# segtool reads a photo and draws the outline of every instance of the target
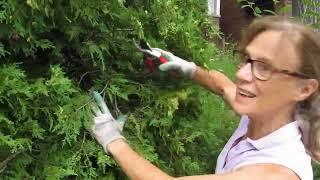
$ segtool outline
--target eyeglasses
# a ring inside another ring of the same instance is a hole
[[[273,73],[280,73],[296,77],[304,79],[312,79],[309,76],[302,73],[286,70],[276,68],[271,65],[259,60],[255,60],[251,59],[249,55],[246,53],[238,50],[234,50],[233,53],[234,57],[238,59],[237,60],[241,61],[239,62],[238,67],[239,69],[246,65],[248,63],[252,64],[251,65],[251,71],[254,77],[262,81],[266,81],[270,79],[271,79]]]

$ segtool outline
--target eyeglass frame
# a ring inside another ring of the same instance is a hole
[[[311,77],[305,74],[299,72],[282,69],[277,68],[271,65],[260,60],[256,60],[251,58],[247,53],[237,49],[233,50],[233,57],[235,57],[235,54],[238,53],[242,56],[245,57],[247,56],[248,58],[247,57],[243,63],[242,61],[244,60],[239,59],[240,63],[238,66],[239,69],[243,67],[249,63],[251,64],[251,72],[253,76],[257,79],[261,81],[267,81],[271,79],[273,73],[280,73],[303,79],[312,79]],[[262,63],[269,66],[270,66],[270,74],[268,78],[264,79],[259,78],[254,72],[254,67],[253,63],[255,63],[256,62]]]

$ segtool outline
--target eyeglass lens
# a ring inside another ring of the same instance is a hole
[[[246,55],[244,55],[240,53],[238,53],[237,56],[237,58],[239,62],[238,67],[239,69],[246,65],[246,64],[250,63],[251,67],[251,70],[254,77],[260,80],[265,80],[263,81],[270,79],[272,73],[272,69],[271,65],[269,65],[265,63],[255,60],[250,59],[250,57]]]

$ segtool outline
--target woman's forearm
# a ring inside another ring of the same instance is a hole
[[[234,84],[228,77],[221,73],[215,70],[209,71],[198,66],[197,67],[197,68],[193,75],[191,79],[196,82],[200,85],[212,92],[218,95],[224,96],[225,95],[225,91],[228,87],[232,86],[236,86]]]
[[[117,163],[118,163],[130,179],[137,180],[170,180],[175,178],[171,177],[149,162],[143,158],[131,149],[131,148],[124,140],[120,139],[113,142],[108,145],[108,149]]]

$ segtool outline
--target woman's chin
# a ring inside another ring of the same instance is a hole
[[[248,115],[252,113],[252,111],[254,111],[253,107],[252,107],[251,103],[240,103],[236,102],[233,108],[235,112],[239,115]]]

